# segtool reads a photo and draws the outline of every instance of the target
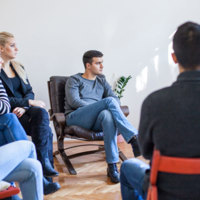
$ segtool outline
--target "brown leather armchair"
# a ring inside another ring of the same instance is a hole
[[[67,76],[52,76],[48,82],[48,87],[50,103],[50,107],[51,107],[49,111],[50,115],[50,119],[54,121],[53,122],[57,138],[57,144],[58,150],[54,152],[54,156],[60,154],[69,172],[69,173],[74,175],[77,174],[70,160],[70,159],[75,157],[93,153],[101,151],[104,151],[104,145],[96,144],[89,142],[86,143],[88,144],[82,144],[74,146],[66,147],[64,147],[64,138],[70,138],[87,141],[97,141],[102,140],[103,142],[103,132],[96,132],[89,130],[83,128],[78,126],[66,126],[66,122],[64,114],[64,110],[65,88],[65,84],[68,78]],[[77,147],[81,147],[79,146],[97,146],[98,148],[99,149],[95,150],[86,151],[70,155],[67,155],[66,151],[65,150]],[[121,108],[123,112],[126,116],[130,113],[127,106],[121,106]],[[119,150],[119,155],[121,160],[123,161],[127,159],[125,155]]]

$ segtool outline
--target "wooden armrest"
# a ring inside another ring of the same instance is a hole
[[[64,113],[55,113],[50,117],[50,121],[51,120],[55,119],[56,121],[59,125],[59,126],[64,127],[66,125],[66,121]]]
[[[120,106],[120,107],[122,111],[126,117],[129,115],[129,110],[128,106]]]

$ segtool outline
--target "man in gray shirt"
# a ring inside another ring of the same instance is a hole
[[[83,62],[85,67],[85,71],[83,74],[79,73],[70,77],[66,82],[65,91],[66,98],[65,99],[65,107],[66,123],[68,126],[72,125],[76,125],[84,128],[96,131],[103,131],[104,135],[104,143],[106,155],[106,160],[108,164],[107,174],[111,179],[112,182],[117,183],[119,182],[119,173],[116,164],[119,160],[118,150],[117,143],[117,133],[120,132],[123,136],[126,141],[132,145],[135,157],[140,155],[139,149],[137,143],[137,137],[138,132],[127,120],[120,108],[120,104],[119,100],[113,92],[110,86],[107,82],[105,78],[102,74],[103,68],[103,55],[100,51],[92,50],[86,52],[83,56]]]

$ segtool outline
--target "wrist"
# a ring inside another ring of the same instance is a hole
[[[30,99],[28,101],[30,107],[32,104],[32,100]]]

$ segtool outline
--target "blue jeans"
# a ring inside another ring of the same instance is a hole
[[[116,163],[119,161],[119,157],[117,143],[117,135],[119,131],[128,143],[133,136],[138,134],[138,132],[128,121],[121,110],[119,105],[117,101],[112,97],[107,97],[95,103],[79,108],[68,115],[66,119],[66,122],[68,126],[72,125],[76,125],[81,127],[95,131],[103,131],[104,135],[104,143],[106,155],[106,159],[107,163]]]
[[[31,136],[33,144],[34,143],[35,145],[38,159],[43,165],[45,161],[48,157],[53,167],[53,135],[50,127],[49,126],[49,117],[48,113],[45,109],[40,107],[34,106],[35,107],[30,107],[19,120],[21,124],[25,130],[27,134]]]
[[[4,145],[5,144],[19,140],[27,140],[27,137],[25,132],[23,128],[17,118],[15,114],[9,113],[8,114],[0,115],[0,146]]]
[[[0,147],[0,180],[3,180],[9,182],[19,182],[19,185],[22,193],[23,199],[24,200],[43,200],[43,191],[42,172],[42,168],[40,163],[36,159],[36,155],[35,148],[32,142],[28,141],[16,141]]]
[[[149,170],[149,165],[138,159],[133,158],[125,161],[122,163],[120,171],[120,179],[121,189],[122,199],[125,200],[142,200],[146,199],[146,194],[143,193],[142,188],[145,173],[148,168]]]

